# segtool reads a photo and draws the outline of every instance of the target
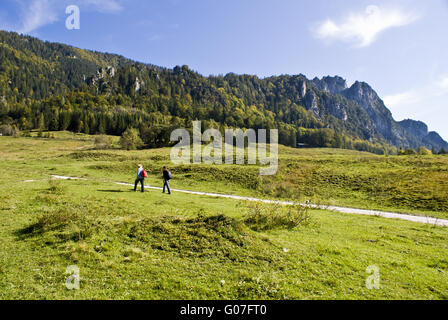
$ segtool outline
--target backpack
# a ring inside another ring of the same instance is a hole
[[[173,178],[172,174],[169,170],[168,172],[168,176],[170,180]]]
[[[142,178],[147,178],[148,176],[147,171],[146,170],[142,170],[141,175]]]

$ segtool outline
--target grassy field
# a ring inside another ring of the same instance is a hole
[[[333,213],[326,211],[252,204],[234,200],[174,193],[170,197],[154,189],[144,194],[132,192],[131,188],[110,183],[116,181],[133,182],[136,164],[141,162],[150,171],[149,184],[161,186],[160,172],[162,165],[169,165],[169,149],[137,151],[94,150],[93,137],[59,132],[54,139],[0,137],[0,157],[2,165],[0,183],[0,299],[313,299],[448,299],[448,229],[403,221]],[[281,147],[279,175],[260,180],[257,166],[173,166],[173,188],[283,199],[310,200],[314,202],[415,213],[448,219],[448,158],[439,156],[388,157],[350,151],[329,149],[297,150]],[[69,290],[65,287],[66,269],[70,265],[79,266],[81,278],[81,290]],[[366,289],[367,268],[374,265],[380,269],[380,290]],[[50,181],[50,175],[83,177],[88,180]]]

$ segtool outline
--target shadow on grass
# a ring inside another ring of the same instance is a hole
[[[111,193],[122,193],[126,191],[121,190],[97,190],[98,192]]]
[[[40,216],[37,221],[32,224],[22,228],[18,229],[15,234],[19,240],[23,240],[29,238],[37,236],[41,237],[44,233],[57,231],[62,233],[66,227],[72,223],[85,222],[83,218],[76,212],[68,210],[58,210],[60,211],[51,212]]]
[[[31,238],[35,236],[39,236],[43,235],[44,231],[42,227],[39,223],[35,223],[33,224],[28,226],[17,230],[13,234],[20,240],[24,240],[28,238]]]

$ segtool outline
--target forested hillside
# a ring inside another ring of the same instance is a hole
[[[211,127],[223,129],[227,127],[279,129],[280,143],[295,147],[299,143],[314,147],[330,147],[354,149],[378,153],[395,152],[400,148],[425,146],[432,149],[448,148],[448,144],[436,133],[417,129],[411,120],[399,123],[394,121],[390,112],[369,85],[358,82],[348,89],[343,78],[335,77],[309,80],[303,75],[291,76],[285,75],[261,79],[255,76],[228,74],[224,76],[204,77],[185,66],[169,69],[135,62],[120,56],[83,50],[65,45],[45,42],[31,37],[0,31],[0,123],[10,131],[19,130],[67,130],[91,134],[102,133],[120,135],[129,127],[137,128],[147,147],[169,146],[169,135],[174,128],[191,127],[191,121],[196,119],[203,120],[203,129]]]

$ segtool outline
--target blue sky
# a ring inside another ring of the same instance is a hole
[[[310,78],[336,74],[346,78],[350,84],[356,80],[368,82],[380,95],[397,120],[412,118],[426,122],[432,130],[437,131],[448,140],[448,36],[448,0],[337,0],[151,0],[147,1],[131,0],[1,0],[0,13],[0,29],[15,31],[32,35],[44,40],[66,43],[82,48],[121,54],[132,59],[168,67],[186,64],[203,75],[224,74],[229,72],[255,74],[261,77],[283,74],[304,74]],[[68,5],[79,5],[81,16],[81,30],[67,30],[65,26],[66,15],[65,10]]]

